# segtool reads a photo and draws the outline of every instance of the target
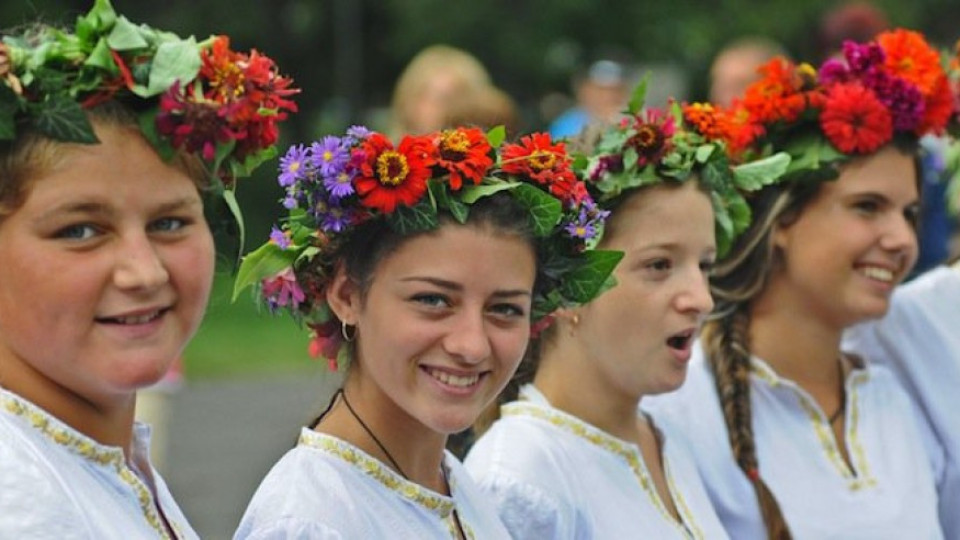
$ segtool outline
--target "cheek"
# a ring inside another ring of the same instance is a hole
[[[497,357],[511,373],[516,369],[523,357],[529,342],[530,328],[529,324],[525,324],[520,327],[503,332],[496,335],[493,341]]]
[[[215,258],[212,238],[208,234],[200,235],[187,244],[180,246],[168,255],[167,266],[171,280],[179,291],[179,301],[187,303],[199,318],[202,314],[208,301],[212,285]]]

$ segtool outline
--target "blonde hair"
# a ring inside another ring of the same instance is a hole
[[[395,86],[391,106],[392,110],[391,129],[393,134],[398,135],[407,133],[412,122],[410,116],[410,105],[418,99],[429,81],[439,74],[453,74],[466,90],[491,86],[491,79],[485,67],[472,55],[460,49],[445,45],[433,45],[422,50],[412,59],[400,76]]]

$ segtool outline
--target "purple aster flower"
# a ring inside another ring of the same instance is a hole
[[[352,146],[358,142],[365,140],[371,133],[369,129],[363,126],[355,125],[347,129],[346,134],[346,138],[348,146]]]
[[[298,180],[304,178],[306,174],[307,158],[307,152],[303,145],[294,145],[289,148],[285,156],[280,159],[280,173],[278,180],[280,186],[286,187],[291,186]]]
[[[593,238],[596,234],[596,228],[594,224],[589,222],[583,223],[578,220],[576,222],[572,222],[566,225],[565,228],[566,232],[572,237],[587,240]]]
[[[346,165],[349,159],[349,154],[343,146],[339,137],[331,136],[325,136],[321,141],[311,144],[312,162],[323,177],[328,177],[337,175]]]
[[[282,205],[287,209],[293,209],[298,207],[299,202],[295,194],[289,192],[286,196],[282,201]]]
[[[291,243],[289,238],[287,234],[275,225],[274,225],[269,236],[269,240],[276,245],[281,249],[285,250],[289,247]]]
[[[330,205],[324,213],[320,225],[321,229],[327,232],[333,232],[338,233],[343,231],[350,225],[351,219],[349,210],[336,206]]]
[[[331,200],[338,201],[343,198],[353,194],[355,191],[352,183],[354,176],[345,169],[340,171],[337,175],[324,178],[323,182],[326,189],[330,196]]]

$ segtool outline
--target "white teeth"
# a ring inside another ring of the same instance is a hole
[[[476,384],[479,379],[479,374],[475,374],[468,376],[456,376],[443,371],[438,370],[428,369],[427,371],[432,377],[445,384],[452,386],[464,388]]]
[[[868,278],[886,282],[892,282],[894,278],[894,273],[886,268],[872,267],[865,267],[861,268],[861,273]]]
[[[160,312],[158,311],[150,314],[138,316],[124,317],[120,317],[112,319],[120,324],[129,325],[144,324],[149,322],[158,317]]]

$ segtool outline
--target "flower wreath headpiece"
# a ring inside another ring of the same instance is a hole
[[[780,153],[749,162],[741,162],[751,126],[706,103],[698,103],[683,105],[673,102],[668,113],[656,108],[643,109],[647,85],[644,79],[634,91],[624,118],[616,125],[604,132],[590,155],[579,158],[575,165],[587,182],[588,188],[602,207],[637,188],[663,182],[682,182],[695,177],[710,195],[715,215],[718,254],[722,256],[732,244],[733,240],[749,226],[751,214],[743,193],[756,190],[778,181],[786,170],[790,160],[786,154]]]
[[[276,156],[277,124],[298,108],[288,97],[300,91],[291,87],[292,80],[279,74],[274,61],[254,50],[247,54],[231,50],[227,36],[213,36],[202,43],[143,25],[136,25],[115,12],[109,0],[97,0],[88,14],[78,17],[73,33],[49,27],[31,28],[19,35],[5,35],[0,46],[0,144],[15,140],[24,129],[32,129],[53,140],[91,144],[99,142],[84,110],[114,99],[125,104],[138,114],[141,131],[165,159],[179,148],[199,155],[207,166],[216,188],[231,187],[236,178],[249,175],[260,163]],[[231,191],[223,193],[242,230],[242,221]]]
[[[424,136],[406,136],[395,146],[385,135],[354,126],[343,137],[327,136],[309,145],[292,145],[280,162],[279,184],[287,191],[282,204],[290,211],[287,219],[274,228],[269,241],[243,259],[235,284],[234,297],[249,285],[259,285],[262,297],[272,310],[283,308],[311,329],[310,355],[326,357],[332,370],[349,361],[349,348],[343,345],[340,325],[325,302],[325,290],[334,274],[338,249],[361,223],[382,219],[394,230],[405,236],[438,228],[441,212],[464,224],[474,202],[496,193],[506,193],[529,211],[530,225],[538,240],[539,272],[531,316],[537,332],[556,308],[588,301],[602,291],[622,253],[585,249],[592,236],[600,229],[607,214],[596,207],[583,184],[573,173],[564,143],[554,143],[547,134],[533,134],[522,138],[518,144],[503,143],[504,131],[501,126],[486,134],[477,128],[455,128]]]
[[[919,32],[902,29],[880,33],[873,41],[865,43],[844,42],[842,57],[828,60],[816,71],[808,64],[796,64],[783,58],[775,58],[759,69],[762,79],[749,86],[731,114],[743,116],[754,126],[752,146],[760,153],[773,149],[786,151],[792,158],[786,177],[792,180],[827,180],[837,177],[836,165],[852,156],[871,154],[899,136],[914,138],[943,132],[954,111],[953,99],[940,55]]]

